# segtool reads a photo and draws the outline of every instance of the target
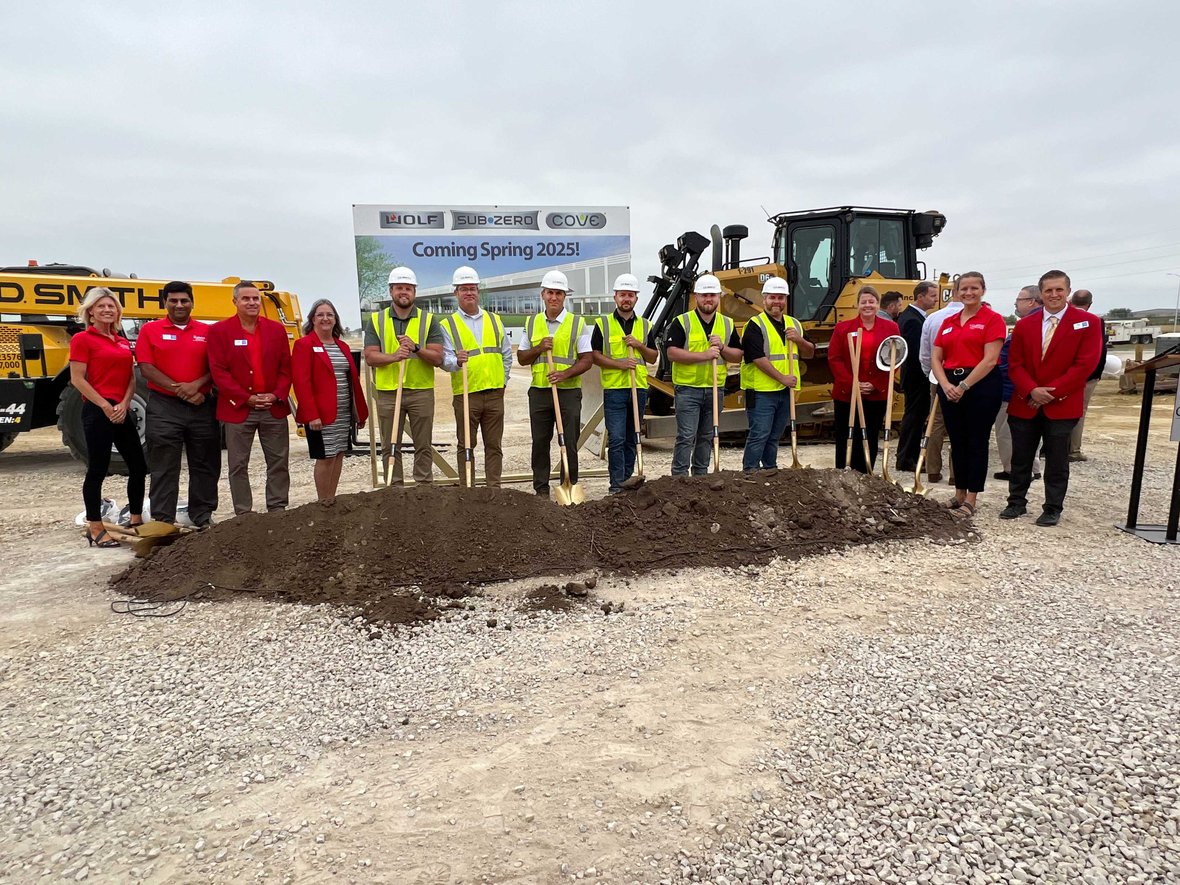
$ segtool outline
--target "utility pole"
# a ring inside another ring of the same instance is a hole
[[[1178,283],[1177,295],[1177,299],[1174,311],[1173,327],[1172,332],[1180,332],[1180,283]],[[1166,274],[1180,278],[1180,274],[1170,272]]]

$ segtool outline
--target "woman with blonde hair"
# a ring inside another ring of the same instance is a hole
[[[87,472],[83,485],[89,545],[104,548],[118,547],[118,542],[107,533],[101,519],[102,486],[107,474],[113,445],[125,461],[128,471],[127,491],[132,528],[141,524],[147,466],[134,417],[130,417],[129,407],[135,387],[134,362],[130,342],[120,333],[122,307],[112,291],[101,286],[89,289],[77,313],[77,320],[86,327],[71,338],[69,359],[71,383],[83,397],[81,417],[88,458]]]

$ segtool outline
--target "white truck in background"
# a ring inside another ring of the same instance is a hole
[[[1136,319],[1107,319],[1105,322],[1109,344],[1151,344],[1162,331],[1160,327],[1148,325],[1148,321],[1145,317]]]

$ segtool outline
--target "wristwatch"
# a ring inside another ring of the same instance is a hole
[[[420,347],[416,342],[413,346],[413,348],[412,352],[416,354],[420,352]]]
[[[961,391],[966,392],[970,389],[970,386],[966,380],[962,380],[957,386]]]

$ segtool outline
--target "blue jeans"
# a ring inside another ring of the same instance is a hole
[[[691,475],[706,475],[709,471],[711,458],[713,417],[712,410],[712,387],[699,388],[676,385],[675,390],[675,410],[677,430],[672,463],[672,475],[688,475],[691,457]],[[724,407],[723,395],[719,394],[719,406],[722,411]]]
[[[743,459],[743,470],[755,470],[761,468],[777,468],[778,445],[790,418],[790,393],[786,389],[779,391],[758,391],[749,419],[749,429]]]
[[[608,445],[609,492],[615,493],[621,490],[624,482],[634,473],[637,451],[637,444],[630,387],[603,390],[603,406]],[[645,409],[647,390],[637,389],[638,406],[641,419]]]

